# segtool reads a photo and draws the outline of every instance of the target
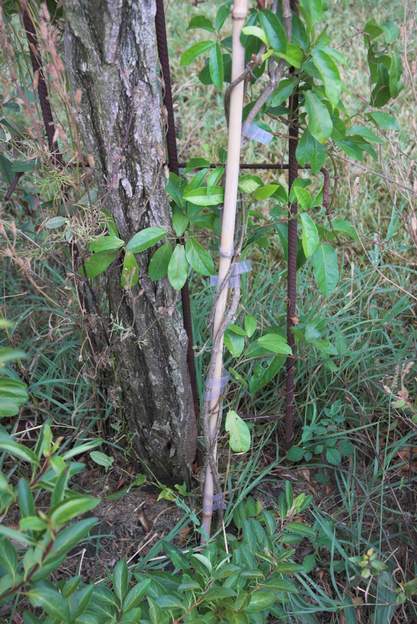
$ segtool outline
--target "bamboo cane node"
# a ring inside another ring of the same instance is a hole
[[[234,8],[232,12],[232,19],[235,20],[245,20],[247,15],[247,13],[246,9],[242,8]]]

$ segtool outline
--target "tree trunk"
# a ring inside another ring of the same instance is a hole
[[[81,90],[80,127],[87,153],[94,155],[96,180],[102,205],[113,215],[121,237],[127,242],[137,231],[155,224],[170,229],[169,203],[165,194],[165,153],[155,31],[155,0],[64,0],[66,18],[65,55],[72,88]],[[138,450],[140,459],[161,480],[166,482],[179,481],[187,478],[196,450],[196,424],[186,358],[187,339],[177,307],[177,295],[166,281],[154,283],[147,278],[148,254],[142,253],[137,256],[140,268],[140,285],[130,290],[120,288],[121,262],[115,262],[107,272],[107,293],[112,323],[110,329],[111,349],[122,409],[131,430],[133,444]]]

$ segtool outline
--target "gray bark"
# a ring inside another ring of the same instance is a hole
[[[103,207],[110,211],[114,218],[122,238],[127,241],[138,231],[146,227],[157,225],[170,229],[169,205],[164,190],[166,181],[164,170],[165,155],[155,28],[155,0],[64,0],[66,20],[65,49],[66,63],[72,90],[80,89],[82,94],[79,124],[87,153],[94,155],[96,180]],[[186,478],[195,455],[196,429],[192,398],[186,360],[187,339],[177,307],[177,296],[167,282],[154,284],[146,276],[149,255],[138,254],[140,269],[140,285],[129,291],[120,288],[120,263],[114,263],[107,273],[107,295],[113,323],[110,333],[114,367],[121,394],[121,404],[141,460],[163,481],[178,481]]]

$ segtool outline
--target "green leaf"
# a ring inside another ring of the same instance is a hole
[[[314,254],[320,243],[320,239],[317,226],[307,212],[300,212],[300,218],[302,229],[302,244],[305,255],[308,258]]]
[[[26,353],[20,350],[14,349],[7,347],[0,347],[0,367],[4,366],[4,364],[17,360],[23,359],[27,357]]]
[[[184,52],[181,57],[180,62],[180,66],[187,66],[191,64],[197,57],[209,50],[215,45],[215,41],[210,41],[200,41],[193,45]]]
[[[340,465],[342,459],[341,455],[339,451],[336,447],[331,447],[326,449],[326,460],[331,464],[336,466]]]
[[[221,49],[219,43],[216,43],[211,49],[209,55],[209,69],[211,80],[214,85],[218,90],[222,90],[223,86],[224,78],[224,70],[223,57]]]
[[[245,340],[243,336],[239,335],[232,331],[228,330],[225,332],[224,339],[225,348],[226,347],[233,357],[239,357],[242,353],[244,349],[245,344]]]
[[[89,279],[93,279],[107,270],[108,267],[115,261],[119,254],[119,251],[113,251],[111,252],[103,252],[94,254],[83,263],[82,267],[82,271]]]
[[[121,287],[125,289],[131,289],[138,284],[139,278],[139,267],[135,255],[129,251],[125,251],[123,265],[121,276]]]
[[[310,164],[312,173],[317,174],[321,169],[326,159],[326,150],[325,146],[317,141],[311,134],[308,129],[305,129],[297,146],[296,155],[298,161],[301,166],[304,166]]]
[[[231,450],[238,453],[245,453],[249,451],[251,444],[251,436],[249,428],[246,422],[233,410],[229,410],[226,417],[225,429],[229,434],[229,442]]]
[[[258,18],[266,36],[267,44],[277,52],[282,52],[286,50],[287,44],[287,39],[284,27],[276,14],[268,10],[266,11],[262,11],[258,13]]]
[[[214,32],[214,27],[212,23],[206,16],[202,15],[197,15],[192,17],[188,25],[188,30],[193,29],[202,29],[210,32]]]
[[[255,37],[255,38],[260,39],[265,46],[268,46],[268,42],[266,34],[263,29],[257,26],[247,26],[242,29],[242,31],[243,35]]]
[[[221,5],[217,11],[216,16],[214,22],[215,30],[220,31],[230,13],[230,4],[228,3],[224,3],[226,4]]]
[[[40,584],[30,589],[30,590],[27,594],[28,599],[34,607],[42,608],[48,615],[61,621],[68,622],[70,621],[70,617],[68,604],[62,595],[50,586]]]
[[[324,13],[325,7],[324,0],[300,0],[300,5],[302,13],[307,24],[309,28],[312,28],[317,22],[321,21]]]
[[[339,101],[342,89],[342,84],[339,71],[337,66],[333,59],[324,51],[317,48],[313,50],[312,55],[313,63],[319,72],[323,82],[326,95],[333,107],[337,106]]]
[[[400,128],[398,122],[395,117],[385,112],[379,111],[375,111],[368,114],[368,116],[380,129],[387,130],[394,130],[398,131]]]
[[[215,206],[223,203],[224,199],[224,189],[221,187],[211,187],[209,188],[201,187],[186,191],[184,194],[184,198],[190,203],[194,205],[206,207],[209,206]]]
[[[28,516],[21,519],[19,523],[19,528],[23,531],[45,531],[48,527],[47,523],[44,520],[37,516]]]
[[[347,236],[353,240],[358,240],[358,236],[357,232],[355,228],[349,221],[342,219],[334,219],[331,224],[334,231],[341,234]]]
[[[6,452],[11,455],[29,463],[36,465],[39,463],[36,454],[30,449],[14,441],[12,438],[4,434],[0,434],[0,449]]]
[[[250,338],[255,333],[257,326],[257,321],[255,317],[251,315],[246,315],[244,320],[244,324],[246,335]]]
[[[168,279],[172,287],[176,290],[181,290],[187,280],[189,268],[188,262],[186,258],[184,246],[180,244],[177,244],[171,257],[168,266]]]
[[[313,268],[315,279],[319,289],[323,295],[328,296],[334,291],[339,279],[339,272],[336,251],[328,243],[322,243],[315,252],[312,257]]]
[[[128,591],[129,579],[129,573],[127,564],[124,560],[120,560],[116,565],[113,572],[113,587],[116,595],[121,605]]]
[[[329,112],[327,108],[315,93],[308,91],[305,94],[305,106],[308,118],[308,128],[312,136],[320,143],[325,143],[327,139],[329,139],[332,133],[333,125]]]
[[[287,459],[294,462],[298,462],[302,460],[304,456],[304,449],[299,447],[293,446],[288,451],[287,455]]]
[[[21,517],[31,516],[35,515],[35,506],[33,496],[28,482],[26,479],[20,478],[18,484],[17,489],[19,506]]]
[[[247,174],[239,176],[239,190],[243,193],[251,194],[255,192],[259,187],[263,185],[261,178],[258,176]]]
[[[124,246],[124,241],[119,238],[115,236],[104,235],[99,237],[92,241],[88,244],[89,250],[93,253],[98,253],[117,250]]]
[[[17,556],[16,551],[14,547],[9,540],[2,538],[0,541],[0,564],[6,574],[8,574],[14,582],[16,578],[17,574]]]
[[[63,454],[62,459],[66,460],[70,459],[76,456],[87,452],[101,445],[104,442],[98,438],[97,439],[91,440],[87,442],[80,444],[74,447],[68,451]]]
[[[44,226],[48,229],[55,229],[67,224],[68,222],[68,218],[60,216],[59,216],[48,219],[46,222]]]
[[[189,223],[189,219],[187,215],[186,215],[179,209],[175,209],[173,212],[172,221],[172,225],[176,235],[179,237],[183,235]]]
[[[277,184],[266,184],[256,190],[254,194],[254,198],[257,200],[263,200],[268,198],[272,196],[277,192],[281,185]]]
[[[288,44],[287,48],[286,48],[285,52],[277,52],[276,54],[277,56],[286,60],[289,65],[296,68],[300,68],[303,62],[304,58],[304,54],[303,50],[299,46],[292,44]]]
[[[29,399],[26,385],[17,380],[0,377],[0,418],[13,416],[18,414],[21,406]]]
[[[157,281],[167,276],[168,268],[171,257],[173,252],[173,248],[171,243],[167,242],[157,249],[153,255],[151,259],[149,264],[148,271],[149,276],[152,281]]]
[[[3,525],[0,525],[0,536],[4,537],[15,542],[26,545],[32,545],[32,540],[19,531]]]
[[[142,580],[131,589],[124,600],[123,605],[124,613],[138,606],[142,600],[148,588],[152,584],[152,579],[148,578]]]
[[[90,531],[97,523],[97,518],[86,518],[66,528],[59,533],[54,543],[48,556],[47,560],[60,558],[75,546],[79,544],[85,537],[87,537]]]
[[[207,276],[214,274],[214,265],[213,260],[210,254],[198,241],[193,238],[189,238],[186,243],[185,251],[188,262],[194,270],[202,275]]]
[[[278,601],[278,597],[276,591],[258,590],[252,593],[251,598],[249,604],[247,608],[247,612],[251,613],[252,612],[264,611],[269,608],[273,606]]]
[[[55,527],[58,527],[64,525],[75,517],[83,514],[95,508],[101,501],[97,498],[86,496],[71,499],[59,505],[52,513],[50,517],[51,524]]]
[[[270,107],[277,107],[286,102],[291,95],[294,91],[299,81],[295,78],[287,78],[282,80],[281,80],[277,88],[272,94],[268,102]]]
[[[114,462],[114,458],[102,452],[98,451],[92,451],[90,454],[91,459],[97,464],[107,469],[111,468]]]
[[[127,244],[127,250],[135,254],[142,252],[148,249],[153,246],[163,238],[165,237],[166,233],[166,229],[158,226],[153,226],[144,229],[136,233]]]
[[[284,355],[291,355],[292,351],[287,343],[286,339],[278,334],[270,333],[266,334],[258,339],[258,344],[265,349],[274,353]]]

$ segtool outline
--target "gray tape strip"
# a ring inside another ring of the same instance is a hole
[[[253,123],[248,126],[244,123],[243,130],[243,134],[245,137],[266,145],[270,143],[273,139],[273,135],[261,128],[257,124]]]
[[[208,399],[217,398],[227,384],[230,378],[229,372],[224,371],[222,375],[219,379],[215,378],[208,378],[206,382],[205,391],[205,398]]]
[[[224,498],[223,493],[218,493],[220,494],[214,494],[213,497],[213,511],[221,510],[225,510],[226,508],[226,504]]]
[[[230,272],[229,281],[229,285],[231,288],[239,286],[239,276],[252,270],[252,264],[250,260],[246,260],[233,264]],[[210,276],[210,285],[215,287],[218,283],[218,276]]]

